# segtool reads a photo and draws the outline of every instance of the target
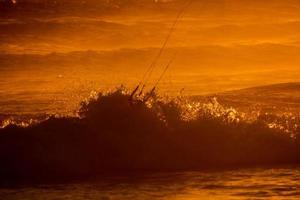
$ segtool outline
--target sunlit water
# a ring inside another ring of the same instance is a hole
[[[210,172],[188,172],[166,173],[161,173],[141,175],[119,176],[104,178],[98,181],[81,182],[64,184],[47,184],[15,186],[3,186],[0,190],[0,198],[8,200],[21,199],[41,199],[45,200],[64,199],[80,200],[87,199],[107,200],[114,199],[122,200],[149,199],[168,199],[177,200],[212,199],[300,199],[300,167],[285,167],[284,168],[268,169],[261,168]]]
[[[140,80],[144,72],[151,63],[168,32],[169,26],[165,23],[175,17],[174,13],[170,16],[153,20],[153,12],[150,16],[134,16],[132,22],[128,24],[128,16],[115,16],[122,19],[113,21],[101,17],[95,18],[64,16],[60,17],[28,20],[16,16],[12,19],[2,21],[1,28],[0,105],[0,121],[12,116],[20,119],[34,118],[38,115],[65,114],[76,109],[77,104],[93,89],[105,89],[126,83],[133,89]],[[206,8],[208,17],[196,6],[192,6],[186,14],[190,19],[182,19],[169,43],[167,51],[171,55],[164,55],[159,66],[164,67],[173,53],[172,46],[178,53],[174,62],[159,86],[160,90],[177,93],[183,88],[189,94],[203,94],[275,83],[299,81],[299,19],[299,4],[288,2],[288,11],[285,6],[275,4],[273,8],[260,6],[240,6],[240,9],[231,9],[230,5],[216,10],[215,6]],[[187,172],[111,178],[91,182],[66,184],[0,187],[0,199],[107,199],[268,199],[300,199],[300,168],[286,168],[284,169],[255,169],[220,172]],[[233,95],[225,99],[229,106],[250,108],[258,102],[268,108],[282,105],[292,110],[299,109],[299,98],[292,98],[283,93],[283,98],[274,98],[274,93],[261,92],[252,94],[247,91],[245,96]],[[158,75],[150,78],[155,82],[162,69],[158,67]],[[187,46],[182,49],[176,46]],[[290,93],[298,94],[299,90]],[[197,11],[194,15],[192,9]],[[282,109],[275,107],[276,111]],[[216,15],[216,11],[222,13]]]

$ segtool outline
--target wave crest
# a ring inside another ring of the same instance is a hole
[[[34,123],[26,127],[21,127],[11,124],[0,130],[0,159],[2,164],[0,168],[0,176],[8,178],[33,178],[74,177],[98,174],[103,171],[128,170],[146,170],[191,169],[210,167],[216,167],[267,164],[300,163],[299,125],[299,117],[288,115],[279,117],[265,113],[259,114],[254,118],[239,112],[233,108],[227,108],[219,104],[215,98],[207,102],[190,101],[182,96],[175,98],[163,98],[153,93],[148,101],[143,101],[145,94],[132,99],[129,92],[123,86],[113,91],[94,94],[92,98],[82,103],[77,116],[69,117],[51,117],[38,123]]]

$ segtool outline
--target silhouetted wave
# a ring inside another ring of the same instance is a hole
[[[26,126],[18,126],[8,122],[5,128],[0,129],[0,174],[1,180],[37,180],[87,177],[109,172],[124,172],[146,170],[191,170],[195,169],[284,164],[295,164],[300,162],[299,119],[294,116],[290,118],[262,114],[249,119],[232,108],[224,108],[214,99],[207,103],[191,102],[181,97],[170,99],[165,99],[153,94],[148,101],[144,101],[145,96],[130,98],[130,94],[122,87],[114,91],[106,93],[100,93],[87,101],[83,102],[77,117],[51,117],[43,121]]]

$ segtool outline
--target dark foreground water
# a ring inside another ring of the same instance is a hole
[[[263,168],[234,170],[218,172],[188,172],[166,173],[159,173],[143,175],[120,176],[104,178],[102,180],[76,183],[60,184],[50,184],[1,186],[0,193],[0,199],[11,200],[17,199],[28,200],[38,199],[49,200],[56,200],[60,199],[69,200],[80,200],[87,199],[104,200],[117,199],[115,200],[158,199],[185,200],[204,199],[300,199],[300,167],[283,167],[285,168],[267,169]]]

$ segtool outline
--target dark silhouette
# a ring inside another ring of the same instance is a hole
[[[43,181],[53,179],[84,178],[111,172],[124,172],[150,170],[175,170],[230,167],[283,164],[294,164],[300,162],[299,128],[294,129],[291,135],[279,129],[271,129],[266,123],[271,117],[261,116],[251,123],[230,117],[230,111],[224,112],[215,107],[213,111],[201,109],[196,113],[194,118],[189,120],[183,120],[185,112],[179,99],[167,101],[162,100],[154,94],[148,102],[138,100],[130,101],[130,94],[125,93],[121,88],[107,94],[100,93],[96,98],[87,102],[83,102],[79,111],[79,117],[59,118],[52,117],[37,124],[32,125],[27,128],[10,125],[0,130],[0,181],[17,180]],[[220,112],[216,116],[215,112]]]

